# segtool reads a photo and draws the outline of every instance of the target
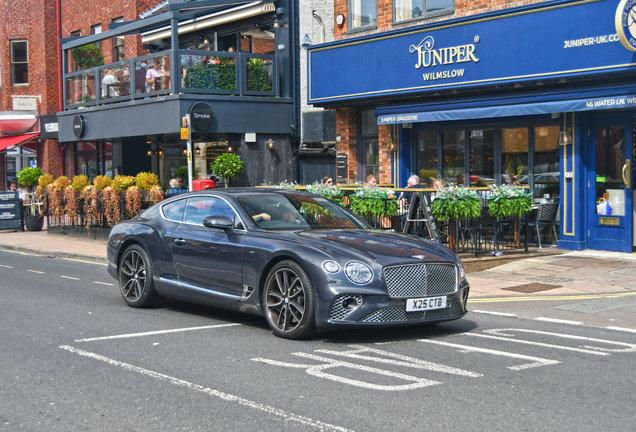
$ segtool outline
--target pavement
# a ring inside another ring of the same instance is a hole
[[[465,259],[467,269],[491,267],[480,271],[471,271],[466,275],[471,286],[470,298],[507,297],[524,296],[581,295],[636,292],[636,254],[588,250],[580,251],[568,251],[551,248],[545,248],[530,255],[517,254],[512,261],[505,254],[499,262],[494,262],[492,257]],[[56,257],[106,262],[106,241],[80,238],[57,234],[50,234],[45,230],[38,232],[0,231],[0,249],[14,250]],[[480,262],[489,264],[478,266]]]

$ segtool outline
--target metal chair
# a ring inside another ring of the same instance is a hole
[[[542,227],[552,227],[556,242],[558,241],[558,237],[556,228],[557,222],[556,218],[559,210],[559,203],[552,203],[550,204],[540,204],[537,208],[537,212],[535,220],[528,222],[529,227],[535,227],[536,230],[539,249],[542,249],[539,228]]]

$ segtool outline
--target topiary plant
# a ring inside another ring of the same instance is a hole
[[[150,190],[151,187],[159,184],[159,180],[157,175],[153,173],[147,172],[139,172],[135,178],[135,183],[139,190],[143,191]]]
[[[17,175],[18,183],[24,186],[32,186],[38,184],[40,177],[44,175],[43,171],[39,168],[35,167],[36,168],[25,168],[20,171]]]
[[[83,175],[77,175],[73,177],[72,186],[73,190],[76,191],[82,191],[86,186],[90,185],[90,181],[87,176]]]
[[[39,176],[38,183],[39,187],[43,190],[45,190],[48,185],[52,183],[53,183],[54,179],[52,175],[50,174],[43,174],[40,178]]]
[[[101,176],[96,176],[93,181],[93,184],[97,190],[102,190],[109,186],[110,186],[111,182],[112,181],[110,177],[105,175],[99,175]]]
[[[244,169],[244,164],[240,156],[233,153],[224,153],[217,157],[211,165],[211,169],[213,173],[225,179],[226,179],[226,187],[230,178],[243,173]]]

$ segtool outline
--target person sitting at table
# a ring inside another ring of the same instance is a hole
[[[366,181],[367,186],[374,187],[378,186],[377,185],[377,179],[375,175],[371,174],[367,176]]]
[[[178,194],[188,192],[188,190],[182,187],[183,182],[182,179],[178,178],[174,178],[170,180],[170,189],[168,190],[166,194],[169,195]]]
[[[402,192],[399,197],[398,201],[400,208],[405,208],[406,206],[411,200],[412,193],[408,192],[406,193]],[[416,175],[413,175],[408,178],[406,188],[413,188],[420,187],[420,177]]]
[[[118,93],[112,84],[115,84],[116,80],[115,75],[113,68],[109,68],[102,79],[102,98],[106,98],[117,97]]]
[[[152,68],[147,70],[146,77],[146,84],[151,87],[150,91],[156,91],[160,90],[157,79],[163,76],[160,70],[160,63],[157,59],[154,63]]]
[[[146,92],[146,85],[147,63],[141,63],[135,72],[135,87],[136,87],[135,91],[137,94]]]

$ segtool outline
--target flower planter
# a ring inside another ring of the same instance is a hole
[[[32,215],[25,215],[24,218],[25,225],[27,230],[30,231],[40,231],[43,229],[44,219],[42,216]]]

